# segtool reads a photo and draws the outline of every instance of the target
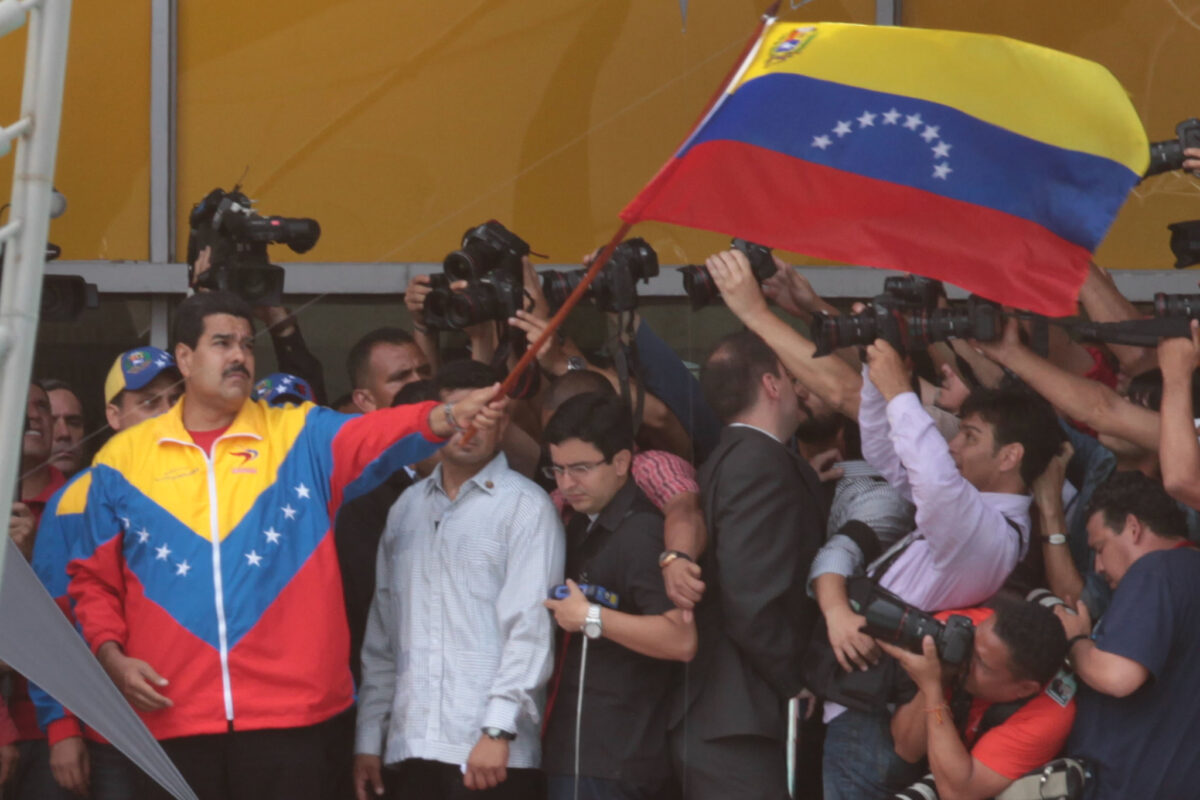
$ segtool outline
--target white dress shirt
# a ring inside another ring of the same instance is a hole
[[[540,487],[509,468],[503,454],[499,454],[463,486],[453,502],[442,489],[442,466],[402,494],[390,511],[377,562],[377,583],[362,650],[362,684],[358,706],[356,753],[381,755],[388,765],[415,757],[457,765],[465,763],[485,726],[517,733],[510,747],[508,767],[531,768],[540,765],[539,728],[545,700],[545,687],[553,668],[553,618],[543,605],[549,589],[563,581],[565,534],[550,498]]]

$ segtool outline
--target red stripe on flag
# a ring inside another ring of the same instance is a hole
[[[1089,270],[1090,253],[1030,221],[973,204],[799,160],[768,149],[722,140],[696,145],[684,158],[671,160],[620,215],[628,221],[655,220],[715,231],[776,247],[841,262],[908,271],[945,281],[1007,305],[1056,317],[1076,314],[1076,298]]]

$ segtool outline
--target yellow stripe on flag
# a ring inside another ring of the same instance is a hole
[[[1010,131],[1061,148],[1088,153],[1122,163],[1140,176],[1148,165],[1148,141],[1139,118],[1122,86],[1104,66],[1066,53],[999,36],[914,28],[830,23],[777,22],[767,29],[755,59],[732,89],[767,74],[791,73],[856,87],[943,104]]]

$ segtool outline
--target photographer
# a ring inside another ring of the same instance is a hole
[[[1096,569],[1114,590],[1110,607],[1094,629],[1086,605],[1077,603],[1077,615],[1062,607],[1055,609],[1068,638],[1070,659],[1077,675],[1085,684],[1078,697],[1078,715],[1067,750],[1098,765],[1092,800],[1115,800],[1133,797],[1164,798],[1194,797],[1200,781],[1200,664],[1200,633],[1195,622],[1200,616],[1200,552],[1184,539],[1183,515],[1159,483],[1137,472],[1117,473],[1095,491],[1087,510],[1088,543],[1095,553]]]
[[[1018,778],[1046,764],[1059,754],[1070,732],[1076,711],[1074,702],[1062,685],[1050,683],[1064,662],[1067,640],[1053,613],[1038,604],[1001,594],[983,608],[944,612],[935,616],[944,622],[952,613],[967,616],[975,625],[972,655],[958,677],[942,665],[933,636],[923,637],[921,654],[882,641],[878,645],[900,663],[919,689],[913,700],[897,709],[890,723],[897,755],[914,764],[927,757],[938,796],[947,800],[981,800],[997,796]]]
[[[934,610],[975,605],[997,592],[1029,547],[1031,484],[1047,465],[1062,438],[1052,408],[1031,393],[1015,389],[975,390],[963,404],[960,432],[947,444],[911,389],[910,375],[895,348],[881,339],[867,348],[868,365],[863,383],[859,419],[864,457],[916,508],[916,530],[897,545],[903,549],[878,582],[916,607]],[[838,704],[827,704],[825,713],[828,724],[824,764],[826,798],[889,796],[909,770],[894,757],[886,711],[843,710]],[[833,606],[848,608],[845,577],[834,573],[818,576],[812,585],[827,619]]]
[[[1193,407],[1196,401],[1193,391],[1194,375],[1200,355],[1200,322],[1193,320],[1190,325],[1191,338],[1164,338],[1158,346],[1158,359],[1163,375],[1163,394],[1160,412],[1161,416],[1160,454],[1162,479],[1165,488],[1172,497],[1194,509],[1200,509],[1200,444],[1197,440],[1196,423]]]

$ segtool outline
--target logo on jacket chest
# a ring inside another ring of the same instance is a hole
[[[259,457],[259,452],[254,449],[247,448],[247,449],[230,453],[231,456],[241,460],[231,470],[231,474],[258,474],[258,469],[254,466],[249,466]]]

